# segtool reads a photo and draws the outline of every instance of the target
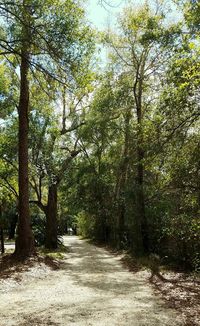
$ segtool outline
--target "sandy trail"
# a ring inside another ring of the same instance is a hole
[[[152,288],[148,285],[146,272],[131,273],[122,266],[119,257],[114,256],[103,249],[90,244],[74,236],[64,237],[64,244],[69,247],[69,253],[66,253],[61,269],[55,270],[54,271],[42,265],[34,268],[24,273],[20,281],[12,278],[4,280],[0,282],[0,326],[41,326],[45,325],[80,326],[116,326],[114,325],[146,326],[183,325],[179,320],[179,318],[174,310],[166,308],[161,300],[153,292]]]

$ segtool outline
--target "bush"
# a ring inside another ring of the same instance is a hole
[[[45,215],[40,213],[35,213],[31,215],[31,220],[32,228],[35,240],[36,246],[41,246],[45,244],[45,226],[46,224]]]
[[[173,261],[180,265],[186,269],[191,269],[196,271],[200,271],[200,219],[192,217],[184,214],[173,217],[170,222],[165,230],[164,239],[165,237],[167,253],[166,253],[169,257]],[[162,240],[161,243],[162,246]]]
[[[77,220],[78,234],[79,234],[84,237],[93,238],[94,236],[95,222],[95,218],[92,216],[88,214],[84,211],[81,211],[77,216]]]

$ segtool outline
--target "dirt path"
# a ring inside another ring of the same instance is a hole
[[[183,325],[179,320],[175,311],[171,309],[166,308],[163,303],[153,292],[146,279],[146,272],[131,273],[122,266],[118,257],[114,256],[103,249],[89,244],[85,241],[73,236],[64,238],[65,245],[69,247],[69,253],[67,253],[61,268],[54,271],[44,265],[32,268],[24,273],[21,280],[13,278],[0,281],[0,326],[41,326],[45,325],[80,326],[116,326],[114,325],[146,326]]]

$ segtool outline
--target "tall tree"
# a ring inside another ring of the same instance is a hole
[[[30,154],[31,172],[30,181],[33,192],[31,202],[37,205],[46,215],[46,247],[55,249],[57,246],[57,215],[58,207],[57,200],[59,187],[64,178],[67,173],[72,162],[80,152],[78,141],[77,131],[81,126],[85,124],[83,110],[81,102],[88,93],[88,90],[91,86],[91,78],[88,65],[85,73],[81,70],[82,75],[80,80],[85,76],[84,82],[77,83],[76,96],[68,93],[65,86],[56,87],[56,94],[60,94],[62,98],[59,98],[59,102],[55,102],[54,91],[52,90],[50,99],[49,94],[44,95],[39,85],[33,85],[32,90],[32,111],[30,115],[30,134],[31,138],[30,143]],[[57,105],[57,112],[52,111],[55,105]],[[42,108],[38,108],[42,102]],[[63,112],[58,114],[59,109]],[[48,195],[44,196],[47,191]]]
[[[116,72],[117,76],[122,75],[126,75],[129,80],[129,92],[132,93],[133,103],[130,101],[133,106],[130,112],[132,117],[136,122],[136,136],[137,142],[136,147],[137,163],[136,181],[135,185],[136,189],[136,196],[135,203],[136,207],[135,228],[135,252],[148,252],[149,248],[148,231],[148,224],[145,211],[145,192],[144,188],[145,184],[145,162],[146,158],[144,132],[146,122],[152,111],[153,104],[155,100],[154,93],[154,87],[157,87],[157,94],[159,90],[160,83],[159,78],[164,71],[166,61],[169,56],[169,48],[173,45],[176,28],[172,26],[164,26],[164,13],[157,11],[154,12],[147,3],[142,7],[137,9],[130,7],[125,10],[119,22],[120,27],[120,31],[119,35],[111,35],[108,40],[114,56],[118,63],[116,64],[117,70]],[[168,52],[166,49],[169,44]],[[150,82],[154,79],[154,83]]]
[[[28,79],[30,56],[31,47],[32,39],[32,26],[30,25],[32,20],[32,9],[29,1],[24,0],[21,9],[21,19],[23,23],[20,33],[21,40],[20,55],[21,59],[20,68],[20,89],[18,111],[19,116],[18,153],[19,175],[18,173],[19,195],[19,211],[18,232],[18,236],[16,242],[16,247],[15,251],[16,255],[20,255],[27,256],[34,252],[34,240],[30,224],[29,199],[29,187],[28,164],[29,160],[28,155],[28,135],[29,95],[29,83]]]
[[[66,1],[35,1],[25,0],[23,1],[13,1],[9,2],[5,1],[0,1],[0,13],[5,23],[3,27],[6,31],[2,36],[0,46],[1,50],[0,54],[7,58],[10,54],[16,56],[15,66],[20,66],[20,85],[18,111],[19,115],[19,213],[18,234],[15,253],[18,255],[28,256],[34,252],[34,242],[30,226],[29,205],[29,189],[28,166],[28,128],[29,106],[29,74],[38,70],[48,78],[51,78],[72,87],[74,82],[74,73],[78,71],[81,62],[91,47],[93,46],[91,41],[92,37],[89,28],[84,22],[84,12],[74,0]],[[65,74],[64,79],[57,73],[61,71]]]

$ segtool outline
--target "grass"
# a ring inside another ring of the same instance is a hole
[[[39,247],[38,250],[38,252],[40,255],[49,257],[53,259],[61,260],[65,259],[66,252],[67,254],[68,252],[68,248],[62,244],[59,244],[58,248],[54,250],[47,249],[43,247]]]
[[[15,243],[15,239],[9,239],[5,238],[5,242],[4,240],[5,244]]]

